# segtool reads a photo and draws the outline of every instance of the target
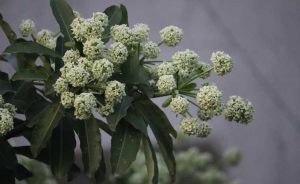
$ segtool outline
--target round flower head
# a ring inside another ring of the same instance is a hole
[[[203,122],[201,123],[197,126],[196,136],[197,135],[199,137],[207,137],[211,132],[212,128],[211,124],[210,126],[207,122]]]
[[[229,121],[235,121],[239,123],[246,124],[250,123],[253,119],[254,108],[251,103],[251,102],[238,96],[231,96],[228,101],[226,105],[225,104],[224,113],[223,111],[225,118]]]
[[[98,110],[99,113],[104,116],[107,116],[113,113],[114,111],[114,104],[109,102],[107,103],[106,104],[101,106]]]
[[[75,117],[78,119],[88,119],[90,116],[92,112],[92,109],[96,107],[97,103],[96,101],[97,101],[95,97],[92,93],[81,93],[80,95],[76,96],[74,102],[75,112]]]
[[[7,109],[10,113],[13,117],[16,113],[16,109],[17,110],[15,106],[14,105],[9,103],[5,103],[4,105],[3,103],[3,108]]]
[[[222,76],[226,74],[231,72],[233,67],[233,62],[231,57],[227,54],[221,51],[217,51],[212,53],[211,60],[213,64],[214,68],[214,70],[217,74]]]
[[[124,84],[117,81],[109,81],[107,85],[105,91],[105,98],[106,102],[117,103],[121,102],[122,98],[126,95],[125,89],[125,85]]]
[[[119,42],[114,42],[116,43],[111,44],[111,46],[108,51],[108,57],[109,61],[116,65],[120,65],[120,64],[124,63],[127,58],[128,54],[128,51],[125,45]]]
[[[198,126],[196,118],[185,118],[181,121],[180,126],[180,127],[184,134],[191,135],[196,135],[197,133],[197,126]]]
[[[222,110],[223,109],[219,108],[215,110],[211,110],[199,109],[198,111],[198,115],[199,119],[203,121],[207,121],[211,119],[215,116],[217,116],[221,114]]]
[[[240,162],[241,158],[241,154],[239,149],[237,148],[230,148],[224,151],[226,152],[223,153],[223,157],[225,162],[226,163],[232,166],[234,166],[238,164]]]
[[[126,45],[129,45],[131,43],[132,37],[130,28],[125,24],[121,24],[123,25],[115,25],[111,27],[111,31],[110,32],[112,37],[116,42],[120,42]]]
[[[198,65],[198,61],[199,57],[194,51],[187,49],[184,51],[179,51],[175,53],[172,57],[172,58],[174,65],[178,71],[178,74],[183,77],[186,77],[190,75],[197,69]]]
[[[56,45],[56,38],[55,40],[53,32],[50,31],[46,29],[45,29],[41,30],[41,31],[37,33],[36,38],[36,42],[46,47],[51,49],[55,49]]]
[[[176,96],[178,97],[172,98],[172,100],[170,104],[172,111],[173,111],[177,114],[182,114],[182,115],[186,113],[188,111],[188,107],[189,103],[187,99],[180,96]]]
[[[10,112],[6,109],[4,108],[0,108],[0,137],[5,135],[10,131],[12,130],[14,125],[13,122],[13,117]]]
[[[88,72],[91,72],[93,65],[93,61],[90,60],[84,57],[80,57],[78,60],[78,66],[81,67]]]
[[[61,94],[61,104],[62,104],[64,108],[71,108],[73,106],[75,98],[75,94],[71,92],[66,92],[68,91],[64,92]]]
[[[80,13],[77,11],[73,10],[73,15],[74,13],[75,18],[81,17]]]
[[[108,17],[105,13],[99,12],[94,12],[92,18],[94,21],[99,23],[99,25],[100,23],[102,27],[106,27],[108,24]]]
[[[132,37],[133,37],[132,39],[137,42],[142,42],[148,40],[149,36],[150,29],[149,29],[148,25],[140,23],[141,24],[138,24],[134,25],[134,26],[131,30]]]
[[[213,111],[220,109],[222,105],[221,101],[222,93],[217,87],[217,86],[213,84],[209,84],[201,87],[200,86],[199,92],[198,92],[196,97],[197,103],[200,107],[202,110],[206,110]]]
[[[93,60],[100,59],[102,56],[104,49],[104,44],[101,40],[100,38],[94,39],[96,38],[92,38],[88,40],[83,44],[83,52],[89,60]]]
[[[156,73],[157,71],[158,76],[168,75],[172,75],[176,73],[176,70],[173,64],[173,63],[165,61],[164,62],[157,66]]]
[[[211,72],[211,65],[206,63],[200,62],[202,63],[199,63],[198,67],[198,71],[201,71],[198,73],[200,73],[199,77],[203,79],[205,79],[209,77]]]
[[[160,76],[156,84],[156,86],[157,86],[160,93],[165,94],[172,92],[172,90],[176,89],[176,82],[174,77],[172,76],[174,75],[162,75],[164,76]]]
[[[32,34],[35,29],[35,24],[32,20],[28,19],[24,20],[23,19],[19,27],[21,35],[24,37],[27,37]]]
[[[85,40],[85,36],[86,28],[84,26],[84,22],[87,21],[83,18],[79,16],[80,17],[76,17],[72,22],[70,26],[75,39],[75,40],[79,41],[83,41]]]
[[[77,61],[80,57],[80,53],[79,50],[75,50],[71,49],[72,50],[67,50],[64,55],[62,59],[66,65],[66,63],[77,63]]]
[[[182,39],[183,34],[182,29],[179,28],[175,26],[170,26],[163,28],[160,32],[161,41],[167,45],[173,47],[177,45]]]
[[[56,81],[53,86],[55,92],[60,93],[64,93],[62,92],[68,91],[69,87],[68,88],[68,83],[66,79],[59,77]]]
[[[83,67],[75,66],[73,68],[69,70],[66,74],[66,80],[74,87],[81,87],[85,86],[88,82],[89,78],[89,74]]]
[[[75,65],[74,63],[66,63],[63,65],[64,66],[60,68],[61,76],[62,78],[66,79],[66,75],[71,69],[72,71]]]
[[[146,43],[142,46],[142,54],[143,54],[145,58],[157,58],[160,52],[160,48],[159,48],[158,44],[155,43],[151,41],[150,41]]]
[[[111,77],[114,71],[114,67],[112,63],[106,59],[102,59],[100,60],[96,60],[93,65],[92,72],[94,79],[98,80],[99,81],[105,81],[110,77]]]

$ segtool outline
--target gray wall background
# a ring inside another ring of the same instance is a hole
[[[251,99],[256,108],[255,121],[247,127],[233,123],[227,123],[222,117],[212,120],[213,132],[206,140],[192,139],[196,142],[212,142],[222,150],[229,146],[236,146],[242,149],[243,155],[242,163],[230,172],[233,176],[242,180],[244,184],[300,184],[300,164],[298,160],[300,155],[300,101],[299,97],[300,91],[300,64],[299,59],[300,45],[300,0],[294,0],[194,0],[129,0],[125,1],[91,0],[69,0],[70,4],[85,17],[89,17],[93,11],[101,11],[111,4],[122,3],[126,5],[129,11],[129,20],[131,24],[143,22],[150,25],[151,31],[151,36],[154,41],[159,41],[158,31],[165,26],[171,24],[176,25],[184,29],[184,40],[176,49],[163,48],[162,59],[168,59],[175,51],[189,48],[196,51],[203,61],[208,61],[212,51],[223,50],[229,53],[235,59],[235,68],[231,74],[222,78],[215,76],[211,77],[210,81],[214,81],[223,91],[225,99],[230,95],[235,94]],[[22,19],[31,18],[36,22],[38,29],[49,28],[56,31],[58,27],[51,13],[48,0],[0,0],[0,11],[8,22],[16,29]],[[2,51],[8,43],[1,31],[0,36],[0,50]],[[177,127],[179,121],[173,114],[167,113]],[[108,136],[105,141],[109,143]]]

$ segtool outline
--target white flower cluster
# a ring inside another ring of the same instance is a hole
[[[112,43],[108,51],[108,59],[113,63],[116,65],[120,65],[120,64],[124,63],[128,56],[128,51],[126,47],[123,43],[119,42]]]
[[[86,41],[83,45],[83,52],[89,60],[94,60],[102,58],[102,56],[104,49],[104,44],[100,38],[94,38]]]
[[[228,73],[230,73],[233,67],[233,62],[231,57],[227,54],[222,51],[212,52],[211,60],[213,64],[214,68],[214,70],[217,74],[222,76]]]
[[[158,44],[155,43],[151,41],[150,41],[146,43],[142,46],[142,52],[145,58],[157,58],[160,52],[160,48],[159,48]]]
[[[97,101],[95,97],[92,93],[81,93],[81,94],[75,97],[74,103],[75,113],[74,113],[76,118],[79,119],[88,119],[90,116],[92,112],[92,109],[96,107],[97,103]]]
[[[175,26],[170,26],[163,28],[160,32],[161,41],[167,45],[173,47],[177,45],[182,39],[183,34],[182,29],[179,28]]]
[[[196,100],[198,105],[200,109],[198,114],[200,119],[204,121],[211,119],[213,116],[218,115],[221,113],[222,109],[222,100],[221,102],[222,93],[215,84],[206,84],[200,88],[198,94],[197,92]]]
[[[114,71],[114,66],[111,62],[104,58],[105,59],[97,60],[95,61],[92,68],[92,72],[94,79],[95,79],[102,82],[107,80],[107,79],[111,77]]]
[[[178,96],[174,98],[172,98],[172,100],[170,104],[172,111],[176,113],[176,114],[180,114],[183,115],[188,111],[188,107],[189,103],[187,99],[183,97],[179,96]]]
[[[185,118],[181,121],[180,126],[180,127],[183,132],[184,133],[188,135],[194,135],[198,137],[207,137],[211,132],[212,128],[213,127],[206,122],[204,122],[198,123],[196,118]]]
[[[160,65],[157,66],[157,70],[156,71],[158,76],[169,75],[174,75],[176,73],[176,69],[173,64],[172,62],[163,61]]]
[[[32,20],[28,19],[24,20],[23,19],[19,26],[19,28],[20,32],[23,37],[27,37],[32,34],[35,30],[35,24]]]
[[[171,93],[175,88],[176,90],[176,83],[175,79],[173,75],[162,75],[164,76],[160,76],[156,84],[157,87],[160,93],[165,94]]]
[[[194,51],[187,49],[184,51],[179,51],[175,53],[172,57],[173,62],[176,69],[181,77],[186,77],[194,73],[194,72],[198,67],[198,63],[199,57]]]
[[[36,42],[50,49],[55,49],[56,47],[56,38],[54,36],[53,32],[49,31],[51,30],[44,29],[42,30],[41,31],[37,33],[36,38]]]
[[[253,119],[253,117],[254,109],[252,105],[249,101],[238,96],[231,96],[225,106],[224,111],[224,117],[229,121],[235,121],[239,123],[246,124],[250,123]]]
[[[16,110],[15,106],[9,103],[5,103],[3,98],[0,94],[0,137],[6,135],[8,132],[12,130],[14,126],[13,119],[16,112]]]

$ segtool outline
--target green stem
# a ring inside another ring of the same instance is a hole
[[[199,108],[200,108],[196,103],[189,99],[187,99],[190,103]]]

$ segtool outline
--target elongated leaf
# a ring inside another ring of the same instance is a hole
[[[144,150],[145,158],[147,167],[148,179],[149,183],[157,184],[158,182],[158,171],[157,160],[154,148],[153,147],[149,138],[144,136],[143,135],[142,139]]]
[[[51,139],[50,154],[50,163],[52,172],[56,177],[61,178],[62,178],[67,174],[71,167],[74,160],[74,151],[76,144],[75,136],[72,124],[72,119],[65,117],[63,117],[60,121],[59,126],[54,129],[53,134]]]
[[[121,3],[120,7],[122,14],[122,18],[120,24],[127,24],[128,26],[128,13],[126,7],[122,4]]]
[[[186,91],[190,91],[194,90],[197,86],[197,84],[195,83],[190,83],[180,88],[180,90]]]
[[[169,106],[172,100],[172,96],[169,97],[163,102],[162,107],[166,108],[167,107]]]
[[[126,122],[127,121],[122,120],[118,125],[115,132],[112,137],[111,144],[111,157],[110,159],[113,173],[122,175],[121,174],[125,173],[134,161],[138,152],[140,144],[141,136],[142,134]]]
[[[95,174],[95,176],[96,184],[101,184],[107,179],[106,172],[106,165],[104,155],[104,153],[102,149],[102,153],[101,156],[102,154],[101,158],[102,157],[100,165],[98,169]]]
[[[143,112],[146,116],[146,117],[150,118],[150,122],[158,122],[162,130],[165,130],[175,138],[176,138],[177,134],[176,130],[175,130],[167,117],[163,111],[155,104],[149,99],[143,99],[145,100],[141,100],[136,103],[138,111],[143,111]]]
[[[32,133],[31,142],[32,145],[31,150],[34,157],[37,157],[41,150],[45,147],[47,142],[51,138],[53,129],[54,129],[61,118],[63,113],[63,109],[59,101],[56,102],[50,105],[38,114],[36,116],[32,121],[35,125]]]
[[[95,118],[97,122],[100,129],[101,129],[111,136],[113,133],[107,124],[103,121],[99,119]]]
[[[50,49],[39,44],[35,42],[29,41],[25,42],[22,42],[14,43],[7,47],[4,52],[9,53],[24,53],[33,54],[44,55],[56,58],[61,58],[62,56],[53,50]]]
[[[115,130],[117,125],[122,118],[126,116],[127,112],[127,110],[130,106],[132,101],[132,97],[126,96],[122,99],[121,103],[116,105],[113,113],[107,117],[107,121],[109,126],[113,131]]]
[[[3,18],[1,14],[0,15],[0,26],[4,32],[10,43],[13,43],[16,38],[16,34],[15,33],[7,22],[3,20]]]
[[[148,72],[145,69],[140,63],[139,61],[139,57],[137,52],[133,52],[135,53],[130,53],[127,60],[121,67],[121,68],[123,75],[122,74],[118,80],[119,80],[129,84],[139,84],[143,83],[146,84],[150,77]]]
[[[5,140],[2,140],[1,138],[0,143],[0,168],[4,170],[5,169],[14,169],[16,167],[17,163],[17,159],[14,151],[10,144]]]
[[[139,130],[146,136],[148,136],[147,133],[147,127],[145,122],[143,118],[132,108],[132,107],[128,109],[127,114],[125,117],[126,121],[129,123],[135,128]]]
[[[136,108],[139,109],[139,113],[141,114],[148,123],[153,132],[159,146],[162,155],[169,171],[169,174],[172,181],[175,181],[176,175],[176,165],[175,158],[173,152],[173,146],[172,137],[165,131],[170,131],[169,125],[166,126],[165,118],[162,118],[166,115],[162,115],[160,110],[158,110],[156,105],[154,104],[149,100],[145,100],[143,101],[139,101],[135,103]],[[172,130],[173,134],[175,133]],[[175,134],[176,136],[176,131]]]
[[[49,76],[48,75],[44,69],[45,68],[40,67],[36,67],[36,68],[27,69],[23,69],[18,71],[12,76],[12,80],[14,81],[19,80],[31,81],[36,80],[44,80],[48,79]]]
[[[14,92],[14,91],[9,81],[3,80],[0,79],[0,95],[2,95],[8,92]]]
[[[75,17],[73,13],[73,11],[69,4],[64,0],[51,0],[50,3],[50,5],[52,9],[53,14],[55,17],[60,27],[60,29],[64,36],[67,42],[72,40],[72,34],[71,30],[70,25]]]
[[[100,130],[99,129],[98,124],[95,118],[92,117],[89,119],[79,123],[79,133],[80,145],[82,153],[82,159],[84,166],[85,171],[88,175],[89,177],[93,177],[95,173],[99,167],[101,160],[101,155],[102,151],[101,142]]]

